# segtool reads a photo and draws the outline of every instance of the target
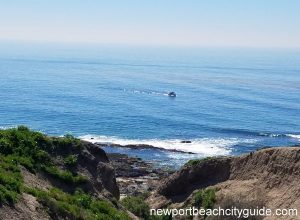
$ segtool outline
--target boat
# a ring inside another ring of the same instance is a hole
[[[176,93],[174,92],[169,92],[168,95],[170,97],[176,97]]]

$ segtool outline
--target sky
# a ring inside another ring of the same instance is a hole
[[[232,47],[254,47],[289,48],[300,48],[300,0],[183,0],[72,0],[0,0],[0,41],[19,41],[75,43],[117,44],[136,45],[192,46]]]

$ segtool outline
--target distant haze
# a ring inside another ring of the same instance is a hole
[[[88,0],[84,1],[74,0],[53,0],[49,1],[31,0],[12,0],[8,1],[0,0],[0,41],[8,41],[67,42],[76,43],[94,43],[140,45],[193,46],[238,47],[249,47],[300,48],[300,0],[253,0],[249,1],[235,0],[228,1],[222,0],[211,0],[207,1],[195,0],[163,0],[159,1],[133,0],[112,0],[106,1],[98,0]]]

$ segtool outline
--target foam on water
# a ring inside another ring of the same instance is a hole
[[[286,136],[296,139],[300,141],[300,134],[287,134]]]
[[[189,140],[192,143],[182,143],[183,140],[178,139],[162,140],[155,139],[141,140],[127,139],[115,137],[101,136],[87,135],[83,135],[85,136],[80,136],[80,139],[95,143],[111,143],[123,145],[134,145],[141,144],[150,145],[157,148],[161,148],[169,150],[177,150],[199,154],[206,156],[225,155],[229,155],[232,151],[234,146],[239,144],[248,143],[253,143],[257,140],[253,139],[226,138],[205,138]]]
[[[17,126],[0,126],[0,130],[4,130],[9,129],[16,127]]]

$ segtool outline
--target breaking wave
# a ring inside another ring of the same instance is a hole
[[[171,139],[167,140],[151,139],[146,140],[144,139],[125,139],[116,137],[102,136],[89,135],[79,136],[80,139],[94,143],[116,144],[123,145],[140,145],[138,144],[150,145],[156,148],[162,148],[168,150],[176,150],[193,153],[200,154],[204,156],[229,155],[232,151],[236,145],[244,144],[249,143],[254,143],[257,141],[254,139],[226,138],[202,138],[189,140]]]
[[[300,134],[287,134],[286,136],[296,139],[298,139],[300,142]]]

